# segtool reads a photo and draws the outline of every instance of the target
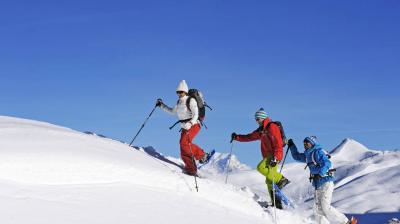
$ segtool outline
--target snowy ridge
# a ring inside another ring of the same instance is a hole
[[[201,178],[197,179],[199,186],[199,193],[195,190],[193,177],[182,174],[182,161],[176,158],[165,156],[152,147],[130,147],[126,144],[92,133],[83,133],[43,122],[0,116],[0,214],[3,223],[69,223],[156,223],[165,222],[177,224],[187,222],[187,217],[197,217],[190,220],[192,224],[203,223],[272,223],[272,208],[263,210],[257,202],[268,201],[265,184],[265,178],[239,161],[233,154],[230,162],[228,184],[225,184],[226,170],[229,154],[217,152],[211,162],[199,171]],[[336,178],[336,188],[333,200],[334,205],[346,213],[366,214],[367,218],[377,213],[383,224],[392,218],[399,218],[400,204],[395,198],[400,198],[400,177],[399,173],[400,151],[373,151],[350,139],[345,139],[332,153],[332,159],[337,169]],[[312,189],[308,181],[308,170],[304,171],[304,164],[293,163],[285,165],[283,173],[293,182],[284,189],[285,193],[295,201],[298,206],[293,210],[277,211],[278,223],[312,223]],[[377,223],[368,218],[363,223]]]
[[[195,191],[193,177],[182,174],[181,167],[159,154],[159,159],[155,157],[156,151],[149,148],[138,150],[116,141],[88,133],[83,133],[42,122],[0,116],[0,214],[3,223],[158,223],[167,221],[169,223],[187,223],[187,217],[197,217],[191,223],[203,223],[212,220],[216,223],[264,223],[271,220],[271,216],[262,209],[254,199],[254,194],[248,189],[233,185],[227,185],[204,178],[197,179],[200,191]],[[284,217],[299,217],[293,214],[288,214]],[[21,216],[15,214],[26,214]]]
[[[368,158],[380,152],[367,149],[366,147],[356,141],[352,139],[346,138],[348,139],[343,140],[341,144],[331,151],[330,153],[333,157],[335,161],[354,161],[360,161],[366,158]]]

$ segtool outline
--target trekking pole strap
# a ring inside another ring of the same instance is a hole
[[[168,128],[171,130],[179,123],[185,123],[191,120],[191,118],[187,119],[181,120],[179,120],[176,122],[170,127]]]
[[[204,126],[207,130],[208,128],[204,121],[199,120],[201,125],[202,126]]]

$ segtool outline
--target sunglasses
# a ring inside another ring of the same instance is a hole
[[[180,95],[181,94],[186,93],[183,91],[177,91],[176,93]]]
[[[305,142],[303,143],[305,148],[312,148],[312,147],[311,143],[307,142]]]

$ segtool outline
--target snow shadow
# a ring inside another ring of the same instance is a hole
[[[158,152],[152,147],[150,146],[143,148],[144,152],[153,157],[157,159],[167,163],[178,167],[182,169],[183,169],[183,166],[168,159],[164,156]],[[135,147],[133,147],[136,149],[139,149]]]
[[[144,152],[153,157],[157,159],[162,161],[180,168],[183,169],[183,166],[179,164],[168,159],[164,156],[155,150],[153,147],[149,146],[147,147],[143,147]],[[104,135],[89,131],[86,131],[82,133],[84,133],[88,135],[97,136],[101,138],[104,138],[114,140],[114,139],[108,137]],[[142,147],[130,146],[133,148],[137,150],[140,150],[141,148]],[[120,142],[127,145],[129,144],[123,141],[115,140]]]

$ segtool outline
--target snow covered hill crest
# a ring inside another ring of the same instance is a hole
[[[165,222],[177,224],[186,222],[187,217],[191,217],[191,223],[227,223],[231,224],[246,223],[272,223],[272,209],[263,210],[256,201],[267,200],[264,178],[254,170],[240,162],[236,156],[232,154],[229,169],[225,169],[229,159],[229,154],[217,152],[211,162],[199,171],[202,178],[198,178],[199,192],[195,190],[193,177],[182,174],[182,163],[180,159],[163,155],[152,147],[147,147],[134,149],[126,144],[92,133],[84,133],[47,123],[16,118],[0,116],[0,216],[5,224],[29,223],[33,224],[68,223],[156,223]],[[344,212],[355,214],[362,218],[374,214],[389,214],[385,221],[391,218],[399,218],[400,202],[392,198],[400,198],[400,177],[399,173],[400,151],[371,151],[354,140],[346,139],[331,153],[336,169],[336,187],[333,200],[334,205]],[[304,164],[293,163],[285,165],[283,172],[292,182],[283,191],[298,204],[295,210],[277,211],[279,224],[292,223],[312,223],[312,189],[308,181],[308,170],[304,171]],[[229,171],[228,184],[225,184],[226,171]],[[386,222],[369,222],[370,218],[363,222],[369,224]]]
[[[0,216],[3,224],[20,224],[24,223],[37,224],[55,223],[62,224],[81,224],[93,223],[97,224],[122,223],[187,223],[188,217],[193,224],[213,223],[260,223],[271,222],[271,215],[262,209],[254,199],[254,193],[248,189],[229,184],[228,185],[205,178],[196,178],[200,191],[196,191],[194,177],[183,174],[180,165],[162,156],[154,150],[136,150],[123,143],[90,133],[84,133],[43,122],[0,116]],[[309,223],[302,216],[282,211],[282,218],[286,220],[297,219]]]
[[[379,151],[371,150],[365,147],[365,146],[358,142],[352,139],[348,138],[344,140],[343,140],[341,144],[340,144],[334,149],[330,152],[330,153],[336,161],[350,161],[348,162],[360,161],[362,160],[373,156],[379,154]]]

